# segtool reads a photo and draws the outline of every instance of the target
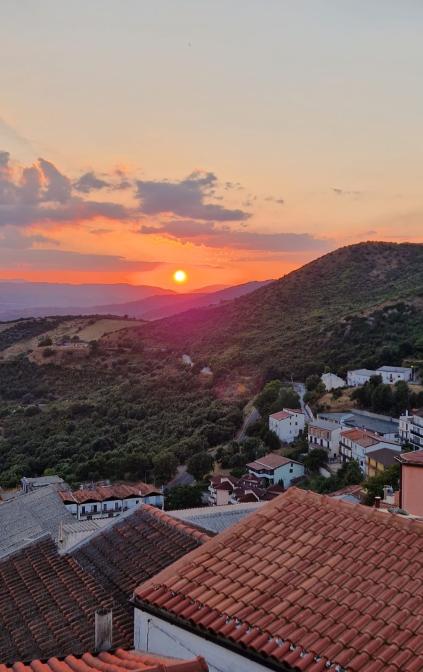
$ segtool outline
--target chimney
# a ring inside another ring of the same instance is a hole
[[[112,648],[112,609],[97,609],[95,613],[95,652],[107,651]]]
[[[378,509],[380,508],[381,497],[379,496],[375,496],[374,503],[375,508]]]

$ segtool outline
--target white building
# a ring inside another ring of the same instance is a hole
[[[405,367],[387,366],[382,366],[377,369],[377,374],[382,376],[383,383],[393,384],[400,381],[409,382],[413,379],[413,372],[412,368]]]
[[[408,412],[406,414],[401,416],[399,422],[399,431],[401,442],[411,444],[415,450],[423,450],[423,412],[420,414],[409,415]]]
[[[345,387],[347,383],[344,379],[340,377],[333,373],[325,373],[320,377],[327,391],[331,391],[331,390]]]
[[[294,441],[303,431],[305,427],[305,416],[301,409],[289,409],[285,408],[281,411],[273,414],[269,416],[269,429],[275,433],[281,442],[290,443]]]
[[[249,475],[256,476],[265,487],[271,484],[275,484],[282,483],[285,488],[291,487],[293,481],[304,476],[304,464],[275,453],[270,453],[246,465]]]
[[[343,462],[349,462],[353,460],[357,461],[363,474],[367,476],[368,462],[367,458],[374,451],[378,451],[382,449],[388,449],[392,451],[396,454],[400,454],[401,450],[401,445],[395,442],[389,441],[377,435],[362,429],[355,428],[342,431],[340,438],[340,454]]]
[[[370,381],[371,378],[375,376],[380,376],[384,384],[393,384],[400,381],[409,382],[413,379],[413,372],[412,368],[406,367],[386,366],[380,366],[377,370],[360,369],[348,371],[347,376],[347,384],[353,387],[360,386]]]
[[[361,369],[353,370],[347,372],[347,385],[353,387],[361,386],[370,381],[373,376],[379,375],[375,370]]]
[[[163,494],[159,489],[141,482],[134,485],[120,484],[81,489],[74,491],[62,491],[58,493],[66,507],[78,520],[89,520],[100,518],[113,517],[144,503],[162,508],[164,499]]]
[[[339,457],[340,437],[342,429],[341,425],[335,422],[324,420],[318,418],[309,423],[308,428],[308,442],[310,450],[316,448],[324,448],[328,453],[329,459],[333,460],[337,460]]]

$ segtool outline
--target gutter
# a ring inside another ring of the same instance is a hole
[[[130,601],[134,606],[139,608],[144,611],[184,630],[200,637],[208,641],[240,655],[254,662],[261,664],[266,668],[275,672],[294,672],[298,669],[265,657],[263,654],[257,653],[237,643],[215,634],[212,634],[209,630],[197,627],[175,615],[158,607],[154,606],[139,599],[134,594]]]

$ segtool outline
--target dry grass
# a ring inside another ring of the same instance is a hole
[[[0,333],[7,330],[8,329],[13,327],[16,323],[17,322],[11,322],[7,323],[0,323]]]
[[[84,341],[97,340],[107,334],[123,329],[137,327],[143,322],[139,321],[133,321],[114,319],[106,319],[100,319],[93,323],[88,325],[80,331],[78,333],[79,338]]]

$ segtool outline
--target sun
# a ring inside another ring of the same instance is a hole
[[[181,269],[177,269],[173,274],[173,279],[175,283],[179,284],[183,284],[187,281],[188,277],[186,272]]]

